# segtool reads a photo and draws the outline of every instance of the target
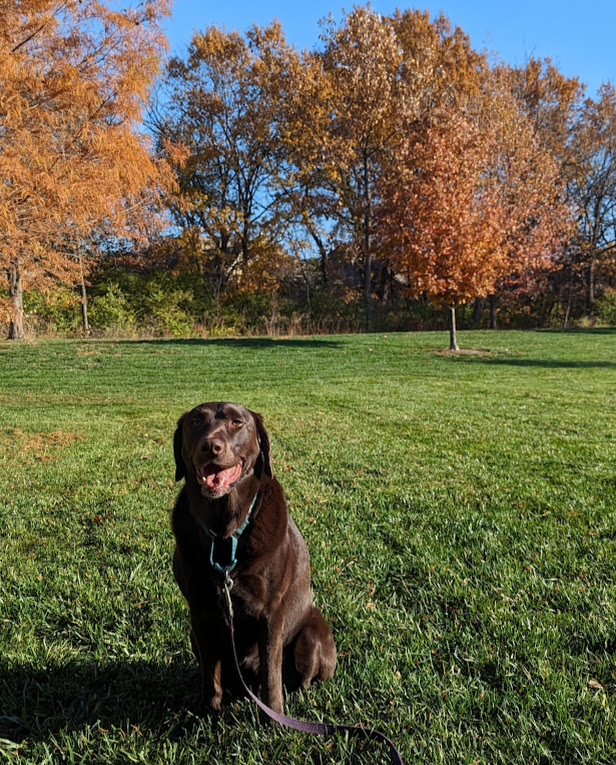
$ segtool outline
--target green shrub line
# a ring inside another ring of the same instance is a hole
[[[107,269],[97,275],[95,282],[88,289],[88,310],[91,335],[101,337],[212,337],[266,335],[299,336],[309,334],[335,334],[364,331],[364,305],[357,295],[337,295],[321,288],[313,288],[308,294],[297,287],[270,294],[262,292],[230,295],[216,302],[207,283],[194,272],[173,273],[162,271],[146,274]],[[44,293],[34,290],[24,293],[27,332],[29,336],[80,336],[83,330],[80,294],[75,290],[60,286]],[[572,309],[539,295],[521,301],[513,296],[503,296],[498,303],[498,328],[561,328],[566,320],[569,326],[588,326],[589,320],[584,316],[581,304],[575,304]],[[428,301],[396,299],[389,302],[374,301],[373,331],[409,331],[445,329],[448,325],[448,311],[434,307]],[[607,288],[596,301],[593,323],[597,326],[616,326],[616,291]],[[459,306],[458,323],[462,329],[487,328],[491,322],[487,300],[476,313],[473,305]]]
[[[171,573],[172,539],[168,517],[178,488],[173,479],[172,433],[180,413],[204,400],[236,400],[263,414],[272,442],[274,468],[311,553],[315,599],[332,626],[340,655],[335,679],[286,697],[287,711],[298,718],[375,726],[396,741],[406,763],[609,764],[616,762],[616,385],[616,329],[599,328],[567,331],[460,331],[461,354],[448,353],[446,332],[384,333],[278,338],[35,339],[20,343],[0,342],[0,438],[0,761],[11,763],[163,763],[167,764],[388,763],[380,744],[310,736],[263,724],[247,698],[229,702],[218,720],[198,715],[198,673],[189,645],[187,610]]]

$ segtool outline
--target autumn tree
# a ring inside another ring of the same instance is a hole
[[[614,159],[616,129],[614,88],[609,83],[602,86],[597,97],[584,99],[584,88],[577,78],[567,78],[547,59],[543,61],[530,58],[524,67],[512,70],[514,92],[536,131],[538,139],[551,150],[552,155],[559,164],[562,177],[566,180],[570,202],[577,210],[577,231],[570,244],[562,268],[567,284],[567,305],[565,321],[570,310],[572,294],[582,291],[586,313],[592,319],[598,285],[601,281],[601,275],[609,271],[614,259],[616,188],[616,173]]]
[[[578,208],[578,235],[574,255],[582,275],[586,298],[586,311],[589,317],[594,317],[597,285],[601,275],[613,270],[616,259],[616,90],[610,83],[601,87],[597,99],[587,99],[575,128],[573,139],[573,162],[570,177],[570,190]]]
[[[499,67],[511,83],[511,90],[523,113],[529,120],[534,130],[536,138],[542,146],[548,149],[555,160],[560,163],[562,171],[566,172],[572,157],[571,139],[573,130],[583,98],[584,88],[577,77],[568,77],[558,70],[549,58],[541,60],[531,56],[522,67]]]
[[[382,219],[381,229],[383,256],[389,259],[394,269],[404,277],[410,294],[416,296],[424,295],[438,305],[448,306],[450,310],[450,350],[458,350],[456,331],[456,306],[488,293],[505,263],[505,254],[499,246],[499,201],[493,185],[483,183],[482,172],[487,165],[488,153],[486,137],[473,120],[458,113],[435,113],[433,124],[425,128],[423,137],[406,145],[400,155],[401,171],[398,180],[390,181],[383,193],[385,210]]]
[[[579,120],[584,93],[584,87],[577,77],[566,77],[549,58],[541,59],[531,57],[520,67],[499,66],[500,73],[511,83],[511,90],[522,114],[526,117],[533,129],[537,145],[550,154],[552,162],[557,164],[560,183],[565,182],[569,204],[573,208],[576,204],[572,183],[578,163],[573,137],[575,127]],[[579,268],[574,241],[564,250],[558,268],[549,272],[543,270],[535,271],[536,278],[519,280],[514,276],[499,280],[496,291],[500,295],[513,295],[516,300],[528,303],[538,296],[550,295],[550,303],[559,299],[566,302],[565,322],[570,311],[573,295],[578,289],[576,285]],[[491,309],[495,306],[496,296],[491,296]],[[492,309],[491,325],[495,320],[495,313]]]
[[[428,13],[413,11],[397,12],[391,17],[380,16],[368,5],[354,8],[338,25],[331,16],[323,22],[322,46],[304,57],[304,78],[297,88],[293,143],[296,149],[294,163],[302,190],[303,220],[323,259],[328,249],[346,249],[350,261],[361,273],[366,326],[370,325],[375,283],[387,273],[387,262],[379,258],[376,234],[383,181],[397,165],[400,145],[419,120],[439,104],[452,103],[461,95],[478,87],[477,74],[484,58],[472,51],[468,38],[442,16],[431,22]]]
[[[402,102],[405,132],[420,127],[426,120],[430,119],[435,110],[462,108],[481,94],[483,73],[488,65],[485,55],[474,50],[468,37],[461,28],[452,26],[450,21],[442,13],[432,21],[428,13],[415,10],[397,10],[388,21],[394,32],[402,57],[400,76],[404,86]]]
[[[569,222],[568,210],[559,191],[558,167],[538,144],[531,126],[519,112],[503,81],[486,73],[481,97],[453,107],[433,110],[418,132],[408,140],[401,153],[399,169],[384,189],[381,240],[384,255],[406,279],[409,293],[426,296],[438,305],[447,305],[450,310],[450,350],[458,350],[456,334],[456,306],[490,294],[494,289],[498,279],[515,273],[526,278],[536,269],[549,267],[558,253]]]
[[[168,199],[184,248],[192,264],[199,268],[217,300],[231,280],[248,289],[249,275],[262,272],[262,268],[249,266],[254,259],[280,258],[286,222],[280,108],[286,82],[299,63],[299,56],[285,41],[281,26],[275,22],[265,28],[253,27],[244,35],[212,26],[194,35],[185,59],[175,58],[169,62],[164,93],[153,122],[163,153],[170,146],[183,149],[185,156],[176,165],[179,182],[178,193]]]
[[[397,121],[400,54],[393,31],[383,18],[367,6],[354,8],[338,27],[331,18],[324,22],[322,38],[324,47],[317,57],[321,69],[322,85],[319,121],[312,122],[322,135],[315,135],[319,146],[315,164],[316,204],[328,203],[326,210],[338,229],[339,235],[348,236],[353,256],[359,263],[363,279],[363,295],[366,326],[371,326],[375,215],[377,180],[388,157],[397,131]]]
[[[117,233],[124,232],[130,217],[139,205],[143,189],[164,181],[163,169],[149,158],[148,144],[137,128],[166,43],[158,25],[168,6],[167,0],[145,0],[133,8],[117,8],[100,1],[24,0],[20,3],[0,0],[0,128],[3,143],[0,153],[0,218],[3,234],[0,250],[0,268],[7,281],[9,294],[10,338],[23,337],[22,289],[29,287],[43,288],[57,280],[72,283],[80,272],[78,241],[100,224]]]

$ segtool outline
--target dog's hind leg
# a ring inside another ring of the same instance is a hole
[[[307,688],[316,677],[322,680],[328,679],[333,676],[336,664],[336,650],[331,631],[328,625],[318,609],[313,606],[296,639],[294,651],[295,665],[302,687]]]

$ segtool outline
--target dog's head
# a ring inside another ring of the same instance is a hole
[[[245,477],[266,475],[272,478],[269,437],[264,427],[261,415],[251,411],[240,405],[228,402],[214,402],[202,404],[187,412],[179,419],[174,438],[174,449],[176,468],[176,482],[184,478],[199,485],[202,495],[210,499],[217,499],[225,495]]]

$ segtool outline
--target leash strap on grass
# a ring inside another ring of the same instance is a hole
[[[329,723],[319,723],[299,720],[274,711],[261,701],[248,687],[242,675],[236,650],[233,621],[233,610],[230,593],[234,582],[227,573],[223,587],[226,598],[231,636],[231,644],[237,673],[245,690],[249,696],[269,718],[279,724],[301,732],[322,735],[332,735],[336,733],[348,733],[354,735],[361,735],[366,738],[379,740],[388,746],[392,765],[404,765],[402,758],[393,742],[381,732],[367,728]]]

